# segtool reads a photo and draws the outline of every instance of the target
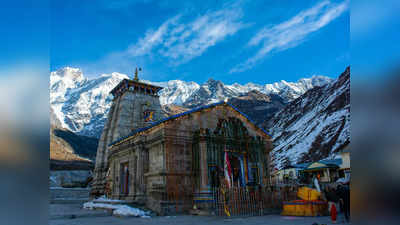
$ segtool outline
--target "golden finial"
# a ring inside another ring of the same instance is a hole
[[[139,73],[137,72],[142,70],[139,66],[139,71],[138,69],[136,66],[135,72],[135,76],[133,80],[137,82],[139,82],[138,74]]]

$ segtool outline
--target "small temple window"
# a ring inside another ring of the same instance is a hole
[[[150,122],[153,121],[153,116],[154,112],[150,110],[147,110],[143,112],[144,121],[146,122]]]

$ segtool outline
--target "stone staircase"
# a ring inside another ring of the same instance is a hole
[[[69,188],[51,187],[50,190],[50,203],[52,204],[73,203],[82,203],[88,201],[89,201],[89,197],[90,189],[88,188]]]

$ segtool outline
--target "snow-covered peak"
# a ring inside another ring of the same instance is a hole
[[[171,81],[163,82],[148,82],[150,83],[164,88],[159,92],[160,96],[160,101],[161,105],[172,104],[179,105],[183,105],[186,100],[196,91],[200,88],[200,87],[201,86],[194,82],[187,82],[179,80],[169,80]]]
[[[58,70],[54,72],[51,72],[51,77],[55,78],[56,80],[57,78],[60,79],[69,80],[77,82],[81,82],[84,78],[83,74],[81,70],[82,69],[69,67],[65,67]]]
[[[116,72],[112,72],[111,74],[101,74],[101,77],[111,78],[117,80],[129,79],[129,76],[128,75]]]
[[[215,80],[211,78],[201,86],[206,87],[211,91],[218,91],[220,89],[224,89],[225,87],[223,83],[221,81]]]
[[[102,128],[107,115],[106,113],[111,105],[112,97],[109,93],[121,80],[128,78],[125,74],[115,73],[107,74],[103,74],[98,77],[89,79],[85,78],[81,70],[77,68],[66,67],[50,73],[50,103],[55,116],[61,124],[61,127],[82,134],[90,136],[98,136],[98,130]]]
[[[206,85],[214,85],[219,83],[223,83],[219,81],[212,78],[210,78],[203,84]]]
[[[63,68],[53,72],[51,72],[50,77],[50,94],[51,102],[60,97],[62,98],[66,93],[69,90],[74,89],[78,87],[87,81],[87,80],[83,75],[82,71],[77,68],[65,67]]]
[[[304,85],[305,86],[310,87],[319,86],[323,86],[327,84],[332,83],[333,79],[330,78],[325,76],[317,75],[315,75],[310,78],[303,78],[298,81],[298,83],[300,83]]]

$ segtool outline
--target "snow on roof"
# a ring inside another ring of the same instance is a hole
[[[229,103],[224,101],[220,101],[220,102],[213,103],[208,105],[201,106],[184,112],[170,116],[155,122],[148,126],[141,128],[137,129],[133,131],[127,135],[118,139],[115,141],[109,144],[109,146],[111,146],[120,142],[136,134],[147,130],[151,128],[173,119],[186,115],[206,109],[214,107],[219,105],[223,105],[225,104],[231,107],[232,108],[247,119],[247,120],[264,133],[269,136],[272,137],[266,130],[256,125],[256,123],[252,120],[244,113],[237,109],[236,107]]]

